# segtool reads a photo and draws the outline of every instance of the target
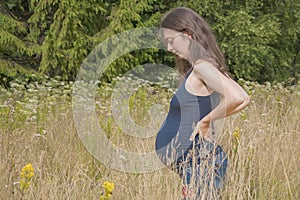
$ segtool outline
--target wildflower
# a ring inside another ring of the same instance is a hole
[[[30,163],[26,165],[22,168],[20,175],[20,189],[23,190],[27,190],[29,187],[31,183],[30,181],[34,175],[34,169],[33,167]]]
[[[114,183],[112,182],[105,181],[102,186],[103,187],[105,191],[105,195],[102,195],[100,198],[100,200],[110,200],[111,196],[112,196],[112,192],[114,188]]]
[[[238,140],[240,137],[240,129],[237,127],[236,127],[234,132],[233,133],[234,138]]]
[[[114,188],[114,183],[113,182],[109,182],[105,181],[103,185],[104,190],[105,188],[105,193],[108,194],[112,194],[112,192]]]
[[[112,195],[104,195],[106,196],[102,195],[100,198],[100,200],[110,200],[111,196]]]
[[[233,137],[234,145],[235,143],[234,148],[234,152],[237,153],[237,150],[239,145],[240,133],[240,129],[237,127],[236,127],[234,132],[232,133]]]

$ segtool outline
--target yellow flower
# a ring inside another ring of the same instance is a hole
[[[100,196],[100,200],[110,200],[112,195],[112,192],[114,188],[114,183],[112,182],[105,181],[102,186],[103,186],[103,187],[105,191],[105,195]]]
[[[20,186],[21,190],[27,190],[29,187],[31,183],[30,181],[31,179],[34,175],[34,169],[32,165],[32,164],[28,163],[30,164],[25,165],[22,169],[20,175]]]
[[[104,197],[104,195],[100,196],[100,200],[110,200],[111,199],[111,195],[110,194],[106,194]]]
[[[240,129],[237,127],[236,126],[234,133],[233,131],[233,136],[237,139],[241,138],[240,137]]]
[[[240,134],[240,129],[237,127],[236,127],[234,132],[232,133],[234,145],[233,149],[234,148],[233,150],[236,154],[238,149],[239,144]]]
[[[106,197],[104,196],[100,196],[100,200],[106,200]]]
[[[34,169],[32,165],[33,164],[28,163],[30,164],[25,165],[22,169],[21,171],[20,178],[27,178],[29,179],[33,177],[34,175]]]
[[[103,188],[105,189],[105,193],[107,194],[111,194],[114,188],[114,183],[112,182],[105,181],[103,184]]]

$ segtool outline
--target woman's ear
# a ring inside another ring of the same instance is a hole
[[[191,39],[192,39],[192,38],[191,34],[190,34],[186,32],[182,34],[184,34],[184,35]]]

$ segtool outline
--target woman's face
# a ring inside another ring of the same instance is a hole
[[[175,31],[168,29],[164,29],[164,37],[166,42],[167,48],[167,50],[179,56],[180,58],[189,59],[189,50],[190,38],[192,38],[188,35],[177,31]]]

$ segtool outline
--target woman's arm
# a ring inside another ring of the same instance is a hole
[[[213,90],[223,96],[223,100],[219,103],[217,107],[211,111],[211,112],[198,122],[190,138],[192,141],[197,134],[201,135],[208,140],[212,140],[211,136],[208,132],[211,122],[221,118],[223,118],[239,111],[246,107],[249,103],[250,99],[248,95],[245,91],[240,85],[230,78],[224,75],[215,67],[211,64],[207,62],[201,62],[194,66],[194,71],[198,78],[202,80],[207,86],[209,88]]]

